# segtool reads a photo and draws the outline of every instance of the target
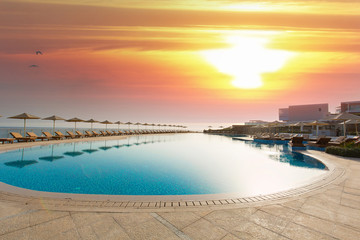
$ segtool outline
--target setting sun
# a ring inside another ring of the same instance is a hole
[[[270,42],[266,37],[228,36],[225,41],[231,46],[225,49],[219,49],[203,51],[202,54],[208,62],[212,64],[221,73],[232,76],[232,84],[234,87],[246,89],[258,88],[264,85],[263,84],[261,74],[271,72],[275,72],[282,68],[289,58],[295,54],[291,52],[282,50],[267,49],[266,45]]]

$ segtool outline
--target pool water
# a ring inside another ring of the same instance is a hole
[[[181,195],[231,193],[239,193],[243,196],[248,196],[273,193],[302,185],[310,179],[318,177],[327,172],[325,165],[313,158],[299,153],[289,151],[286,145],[271,145],[239,141],[235,141],[228,137],[202,134],[168,134],[164,135],[155,135],[133,136],[126,139],[101,141],[91,141],[57,144],[21,149],[0,154],[0,181],[18,187],[40,191],[70,193],[118,195]]]

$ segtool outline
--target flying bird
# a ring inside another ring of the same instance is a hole
[[[43,55],[41,51],[37,50],[39,51],[36,51],[36,55]]]
[[[32,65],[28,66],[31,68],[40,67],[38,65]]]

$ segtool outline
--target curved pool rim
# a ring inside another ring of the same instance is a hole
[[[218,203],[222,205],[228,205],[239,203],[243,203],[247,204],[275,200],[297,196],[315,191],[325,187],[335,181],[344,176],[345,170],[335,165],[324,156],[307,151],[298,151],[304,154],[313,157],[327,166],[328,172],[320,176],[310,179],[301,186],[276,193],[266,195],[248,196],[243,196],[238,193],[212,194],[190,195],[108,195],[86,194],[44,192],[17,187],[0,182],[0,194],[10,197],[22,197],[17,201],[29,203],[33,201],[50,200],[59,200],[74,201],[75,206],[80,201],[92,201],[126,203],[126,207],[130,206],[134,202],[134,208],[139,208],[143,205],[135,206],[135,203],[142,203],[155,202],[164,204],[170,201],[177,202],[181,208],[181,201],[186,205],[185,202],[192,202],[194,206],[202,206],[201,202],[211,203],[211,205]],[[43,145],[50,145],[55,143],[85,141],[98,141],[106,139],[113,140],[126,138],[128,136],[116,136],[112,137],[105,137],[90,139],[76,139],[56,141],[12,144],[8,144],[0,146],[0,153],[21,148],[38,146]],[[196,205],[195,202],[201,203]]]

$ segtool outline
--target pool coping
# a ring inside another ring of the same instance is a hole
[[[37,208],[45,208],[51,210],[56,210],[108,212],[123,212],[163,210],[165,211],[181,209],[185,209],[194,210],[194,208],[211,208],[211,209],[256,206],[265,204],[270,202],[287,201],[291,199],[314,194],[320,191],[324,191],[329,185],[343,181],[346,174],[346,169],[332,161],[330,156],[320,152],[319,151],[297,151],[315,158],[324,163],[328,168],[328,172],[318,177],[310,179],[301,186],[272,194],[249,196],[242,196],[238,193],[224,194],[182,195],[160,195],[156,196],[124,195],[103,195],[81,194],[74,194],[43,192],[16,187],[0,182],[0,200],[15,202],[20,203]],[[128,136],[116,136],[112,137],[107,137],[87,138],[44,142],[9,144],[0,146],[0,152],[12,150],[25,147],[30,147],[68,142],[93,141],[125,139]]]

